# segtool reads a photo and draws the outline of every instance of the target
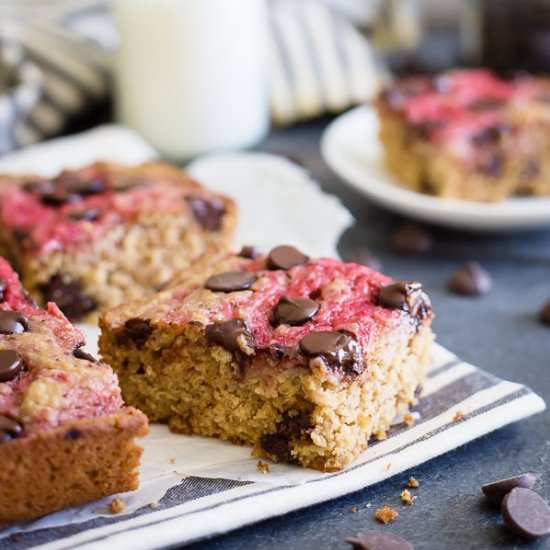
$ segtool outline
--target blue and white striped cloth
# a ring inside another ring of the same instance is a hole
[[[111,20],[109,0],[0,0],[0,154],[60,133],[70,118],[109,94],[112,53],[117,43],[117,36]],[[368,42],[349,21],[318,0],[270,0],[271,37],[272,45],[271,95],[272,115],[275,124],[284,125],[340,111],[370,99],[379,89],[386,76]]]

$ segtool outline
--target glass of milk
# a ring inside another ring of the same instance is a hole
[[[173,160],[185,160],[200,154],[216,150],[244,148],[254,145],[265,136],[269,125],[267,74],[267,21],[265,0],[115,0],[113,4],[114,17],[120,36],[120,43],[115,62],[117,120],[141,133],[162,155]]]

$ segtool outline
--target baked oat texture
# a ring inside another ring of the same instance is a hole
[[[151,301],[141,301],[116,308],[100,317],[100,350],[103,357],[117,372],[125,400],[143,411],[151,421],[166,422],[176,432],[209,436],[253,446],[253,455],[327,471],[342,469],[367,447],[370,437],[382,437],[394,420],[416,402],[415,391],[422,382],[430,362],[430,349],[433,337],[430,328],[432,315],[426,295],[416,286],[414,301],[400,284],[365,267],[329,259],[311,260],[305,264],[284,269],[266,269],[267,258],[247,259],[231,255],[210,264],[205,260]],[[297,327],[282,323],[273,328],[273,308],[284,294],[316,296],[319,309],[312,319]],[[306,357],[299,343],[306,335],[321,329],[356,335],[332,359],[338,356],[337,365],[322,355]],[[250,289],[220,292],[204,288],[209,275],[227,272],[253,272],[257,277]],[[377,305],[383,285],[395,291],[392,308]],[[228,318],[239,324],[224,332]],[[352,362],[349,348],[358,351]]]
[[[383,147],[385,164],[396,177],[398,183],[415,191],[440,197],[482,202],[495,202],[517,195],[545,196],[550,194],[550,79],[525,76],[515,81],[502,80],[483,70],[454,70],[432,77],[407,77],[400,80],[382,93],[376,103],[380,123],[379,136]]]
[[[137,488],[139,459],[142,451],[134,439],[147,433],[147,419],[142,412],[124,405],[116,376],[108,365],[97,361],[81,349],[85,342],[83,336],[63,315],[57,306],[51,302],[45,310],[37,307],[20,285],[18,277],[4,259],[0,257],[0,465],[0,524],[32,519],[71,506],[91,501],[104,496]]]
[[[151,295],[174,275],[202,255],[228,246],[236,226],[237,212],[235,203],[225,196],[211,192],[192,179],[180,169],[163,162],[151,162],[135,166],[125,166],[108,163],[98,163],[76,170],[64,172],[49,180],[35,176],[0,176],[0,247],[21,275],[24,286],[41,303],[55,301],[71,320],[96,321],[98,311],[127,301]]]

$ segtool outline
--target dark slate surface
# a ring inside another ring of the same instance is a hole
[[[518,235],[477,235],[434,229],[435,245],[433,253],[421,258],[399,257],[389,249],[389,233],[399,220],[372,205],[348,188],[325,166],[318,153],[319,138],[326,121],[273,132],[261,149],[291,156],[310,170],[326,191],[339,195],[357,219],[357,223],[341,237],[340,252],[345,259],[355,247],[366,245],[382,259],[384,271],[397,278],[417,278],[423,281],[431,296],[438,315],[435,326],[439,341],[465,359],[499,376],[529,385],[550,403],[550,329],[537,324],[536,313],[545,299],[550,299],[550,230]],[[227,550],[284,548],[310,550],[349,548],[344,539],[364,529],[382,528],[405,537],[418,549],[550,548],[550,539],[529,543],[508,533],[502,524],[499,513],[485,502],[479,489],[482,483],[528,470],[541,473],[538,491],[550,500],[550,413],[546,412],[482,438],[444,456],[374,486],[339,499],[257,524],[189,547]],[[489,270],[495,282],[491,294],[480,298],[460,298],[450,295],[445,289],[446,280],[455,268],[470,259],[478,260]],[[399,503],[399,494],[411,473],[421,481],[417,502],[412,507],[402,508]],[[382,527],[373,520],[373,509],[386,503],[394,504],[401,513],[394,524]],[[314,216],[316,212],[304,212],[305,217]],[[358,507],[358,513],[350,512],[353,505]]]

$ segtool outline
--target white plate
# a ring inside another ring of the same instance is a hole
[[[323,158],[335,173],[372,201],[393,211],[427,222],[457,228],[481,231],[507,231],[531,229],[550,225],[550,198],[514,198],[498,203],[482,203],[436,198],[402,188],[383,166],[381,145],[378,138],[378,120],[375,112],[371,106],[362,106],[349,111],[332,122],[324,132],[321,142],[321,150]]]

